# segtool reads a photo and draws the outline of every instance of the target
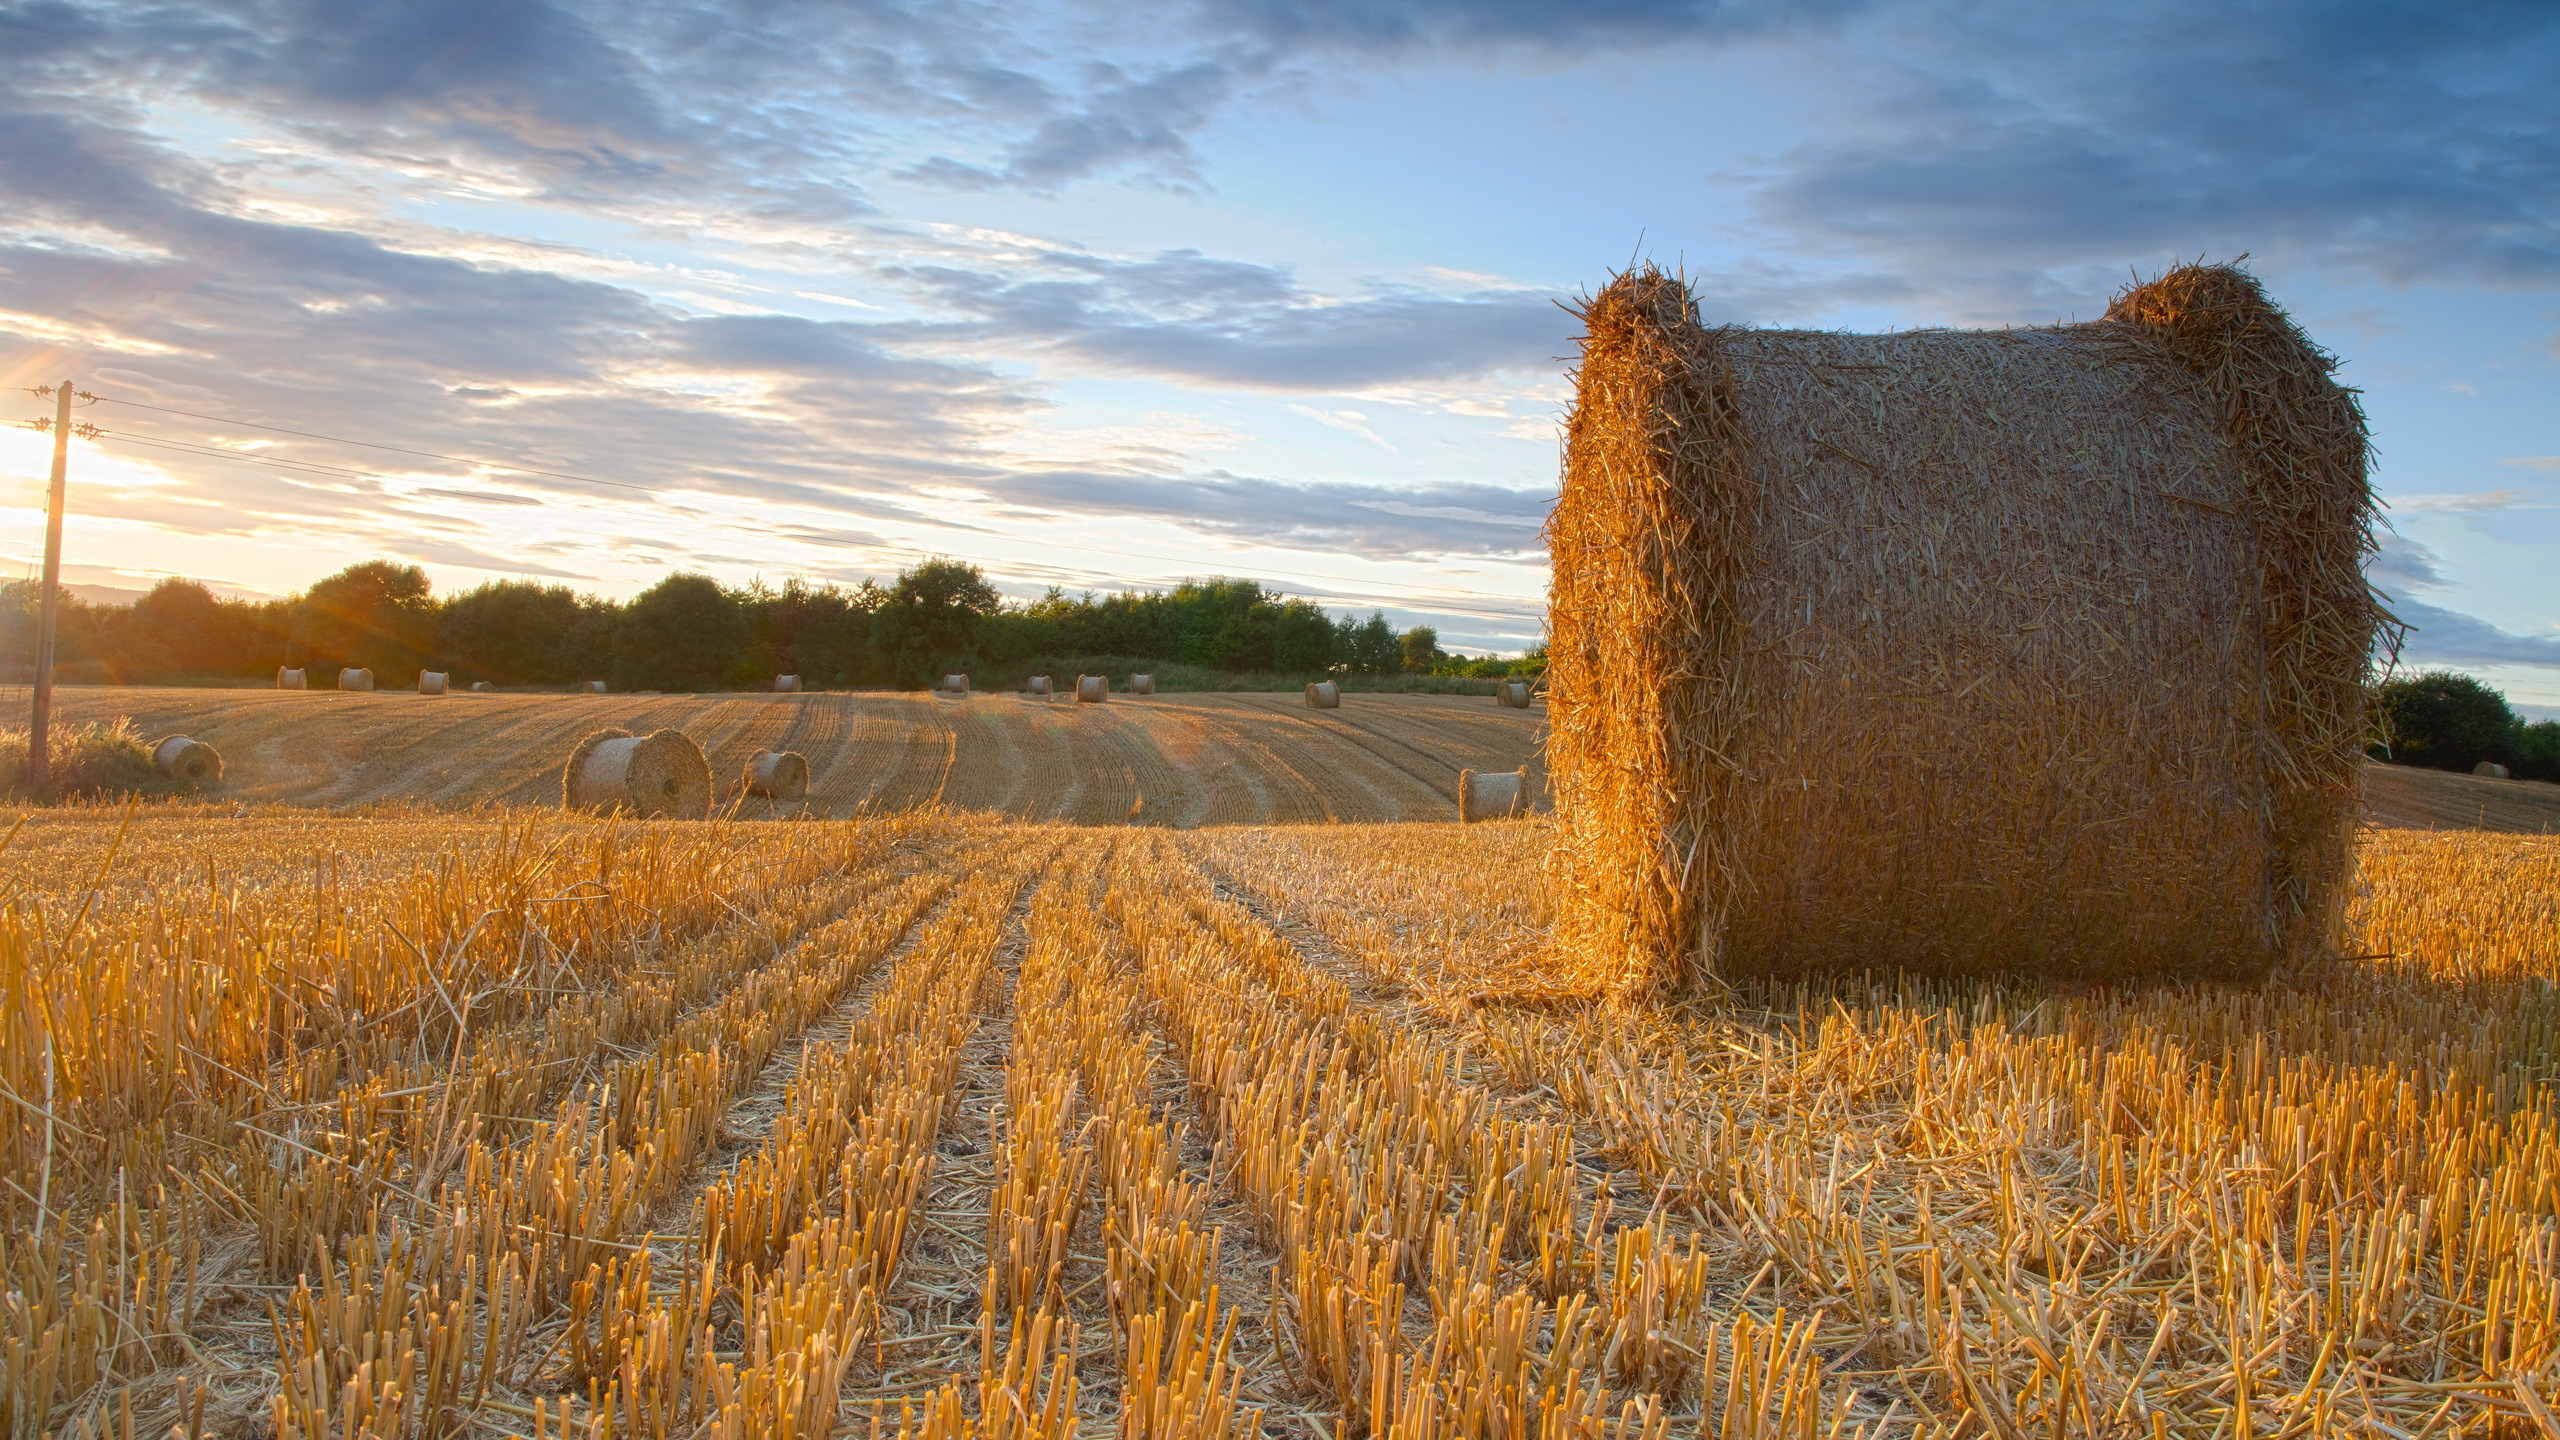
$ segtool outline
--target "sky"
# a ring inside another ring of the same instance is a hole
[[[225,0],[198,4],[0,0],[0,396],[0,420],[48,412],[25,388],[73,377],[103,437],[75,442],[65,578],[140,588],[167,574],[273,595],[375,555],[422,563],[441,590],[524,576],[625,596],[680,568],[733,581],[882,579],[933,555],[979,562],[1006,593],[1163,588],[1187,576],[1242,575],[1329,607],[1435,626],[1450,649],[1508,653],[1538,643],[1575,300],[1636,259],[1682,267],[1711,321],[1858,330],[2090,320],[2121,285],[2183,260],[2242,257],[2363,391],[2389,523],[2369,574],[2410,629],[2401,664],[2479,673],[2538,715],[2560,703],[2560,5],[2529,3],[1947,0],[1181,0],[1172,4]],[[28,574],[40,550],[47,437],[0,428],[0,571]]]

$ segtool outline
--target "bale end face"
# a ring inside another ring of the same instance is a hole
[[[1097,675],[1079,675],[1076,682],[1075,698],[1078,703],[1102,703],[1108,695],[1108,685],[1105,677]]]
[[[305,670],[298,668],[286,668],[280,667],[277,673],[275,687],[280,690],[304,690],[309,687]]]
[[[1305,692],[1305,702],[1309,708],[1326,709],[1339,708],[1341,700],[1340,688],[1336,682],[1324,681],[1307,684]]]
[[[184,736],[172,736],[159,741],[153,748],[153,765],[160,773],[192,786],[210,785],[219,781],[223,773],[223,761],[214,747]]]
[[[1151,674],[1132,674],[1128,692],[1134,695],[1153,695],[1156,690],[1155,677]]]
[[[796,752],[768,752],[759,753],[747,766],[746,787],[747,793],[777,800],[798,800],[804,798],[808,790],[810,771],[805,757]]]

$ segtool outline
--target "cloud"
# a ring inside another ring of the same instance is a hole
[[[1820,0],[1800,5],[1749,0],[1591,0],[1587,3],[1555,4],[1532,0],[1209,0],[1200,7],[1204,24],[1219,31],[1240,30],[1285,51],[1330,49],[1409,56],[1428,51],[1463,53],[1493,49],[1522,49],[1564,54],[1675,42],[1750,38],[1781,30],[1817,27],[1862,7],[1854,0]]]
[[[2522,0],[2412,7],[2373,0],[2278,0],[2240,8],[2204,0],[2058,8],[2012,0],[1972,7],[1929,5],[1890,12],[1855,42],[1872,102],[1777,161],[1757,196],[1763,218],[1785,230],[1951,276],[2162,262],[2178,255],[2255,252],[2279,265],[2303,263],[2397,280],[2464,279],[2499,285],[2545,285],[2560,277],[2560,184],[2554,184],[2560,10]]]
[[[1395,559],[1419,555],[1464,555],[1535,560],[1543,553],[1537,530],[1553,500],[1553,492],[1459,483],[1413,488],[1337,483],[1297,483],[1218,472],[1184,478],[1086,471],[1048,471],[1003,477],[998,498],[1010,504],[1081,517],[1138,517],[1165,521],[1222,540]]]
[[[2509,633],[2483,620],[2426,603],[2402,600],[2392,609],[2410,629],[2400,653],[2403,665],[2458,664],[2492,665],[2510,664],[2560,668],[2560,636],[2526,636]]]
[[[2511,508],[2535,499],[2537,492],[2529,489],[2503,489],[2463,494],[2424,494],[2388,497],[2382,502],[2396,514],[2452,513],[2468,513]]]
[[[1549,368],[1570,349],[1576,325],[1547,295],[1507,288],[1450,295],[1382,287],[1354,296],[1324,296],[1303,289],[1289,268],[1217,259],[1193,250],[1175,250],[1137,261],[1050,251],[1023,275],[925,265],[892,269],[938,303],[977,321],[941,330],[946,339],[998,338],[1039,344],[1106,371],[1152,375],[1188,384],[1252,390],[1343,393],[1375,386]]]
[[[2560,472],[2560,456],[2528,456],[2503,458],[2499,463],[2506,466],[2556,472]]]

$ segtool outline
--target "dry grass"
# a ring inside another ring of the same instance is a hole
[[[1176,1440],[1563,1440],[1568,1437],[2535,1435],[2560,1384],[2559,839],[2387,832],[2368,837],[2353,922],[2369,955],[2248,985],[2062,986],[1867,977],[1741,987],[1722,1009],[1574,1002],[1572,976],[1546,975],[1545,824],[1167,832],[1018,826],[929,813],[850,826],[149,816],[78,810],[35,818],[0,854],[0,1266],[0,1432],[33,1435],[812,1437],[847,1434],[1059,1440],[1076,1432]]]

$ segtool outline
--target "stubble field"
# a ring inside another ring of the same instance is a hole
[[[1660,1007],[1589,1004],[1542,959],[1544,823],[1161,829],[1024,824],[934,810],[790,827],[247,809],[41,814],[0,849],[0,1204],[7,1434],[802,1436],[837,1434],[1398,1437],[2548,1435],[2560,1382],[2559,841],[2379,831],[2363,847],[2362,958],[2258,987],[1939,985],[1860,976]]]

